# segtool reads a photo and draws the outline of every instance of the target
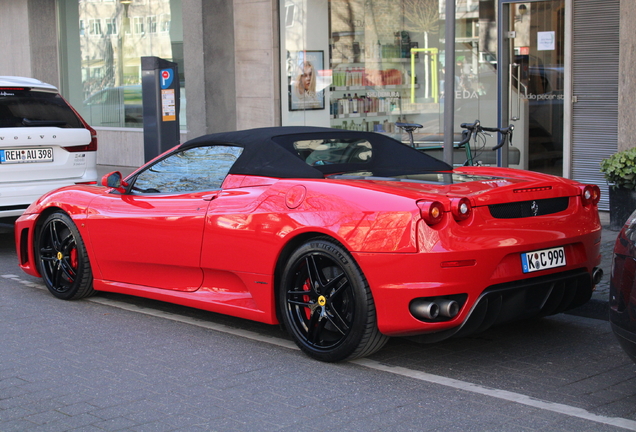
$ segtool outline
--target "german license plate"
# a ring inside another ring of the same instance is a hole
[[[554,248],[547,249],[524,253],[521,254],[522,266],[523,272],[527,273],[554,268],[561,267],[566,265],[566,258],[563,246]]]
[[[53,162],[53,151],[52,147],[45,147],[43,148],[34,148],[10,149],[0,149],[0,164],[19,163],[46,162]]]

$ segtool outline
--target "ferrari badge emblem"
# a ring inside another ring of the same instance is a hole
[[[539,212],[539,207],[535,200],[534,202],[533,200],[531,207],[531,209],[533,216],[537,216]]]

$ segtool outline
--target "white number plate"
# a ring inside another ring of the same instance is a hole
[[[18,163],[41,162],[53,162],[53,151],[52,147],[46,147],[44,148],[27,148],[6,150],[0,149],[0,164]]]
[[[565,252],[563,247],[559,247],[555,248],[547,249],[524,253],[521,254],[523,272],[525,273],[565,266],[566,262]]]

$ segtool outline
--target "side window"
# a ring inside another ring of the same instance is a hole
[[[372,144],[365,140],[337,139],[317,139],[311,140],[297,141],[293,143],[296,152],[308,165],[317,166],[321,165],[340,164],[354,163],[359,164],[365,164],[371,162],[372,152]]]
[[[180,151],[161,160],[149,167],[137,176],[132,187],[133,193],[183,193],[219,189],[233,164],[242,152],[242,148],[233,146],[203,146]]]

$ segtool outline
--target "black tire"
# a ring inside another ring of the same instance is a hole
[[[70,217],[64,213],[57,212],[48,216],[40,227],[35,240],[35,257],[41,275],[49,291],[58,298],[66,300],[80,299],[94,294],[92,272],[84,243],[76,226]]]
[[[388,340],[387,336],[381,334],[377,327],[376,313],[372,295],[365,277],[349,253],[342,246],[325,237],[310,240],[295,250],[289,258],[283,271],[278,296],[279,306],[283,323],[300,349],[313,358],[321,361],[334,362],[367,356],[382,348]]]

